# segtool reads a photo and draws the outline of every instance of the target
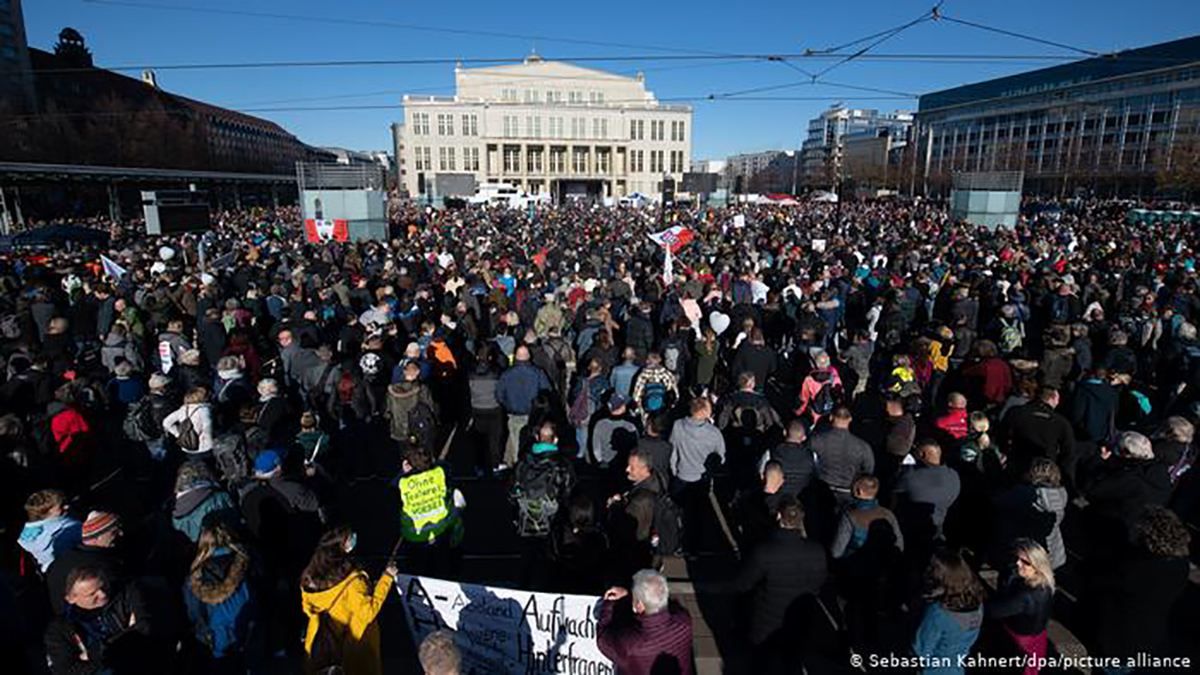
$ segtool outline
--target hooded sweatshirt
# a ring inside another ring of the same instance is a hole
[[[26,523],[19,537],[19,545],[36,559],[42,572],[46,572],[54,560],[56,555],[72,548],[81,542],[81,523],[77,520],[63,515],[55,517]]]
[[[394,579],[385,573],[376,583],[373,590],[369,588],[366,572],[356,571],[328,589],[318,590],[302,589],[302,609],[308,619],[304,645],[306,653],[311,653],[320,622],[320,614],[327,614],[329,620],[339,628],[339,635],[344,635],[342,646],[342,661],[345,672],[360,675],[381,675],[380,634],[376,619],[392,588]]]

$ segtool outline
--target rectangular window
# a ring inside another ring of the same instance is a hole
[[[479,171],[479,148],[463,148],[463,169],[466,171]]]
[[[573,172],[577,174],[587,173],[588,154],[586,149],[580,148],[575,148],[573,154]]]
[[[462,135],[467,136],[478,136],[478,118],[476,114],[463,114],[461,117]]]
[[[505,115],[503,118],[503,136],[506,138],[516,138],[519,134],[519,124],[517,116]]]
[[[506,88],[502,90],[501,98],[502,102],[517,102],[518,98],[517,90],[515,89]]]
[[[413,113],[413,131],[414,135],[429,135],[430,131],[430,122],[428,113]]]
[[[610,172],[610,153],[606,152],[597,152],[597,172],[606,174]]]
[[[664,135],[665,121],[661,120],[651,120],[651,141],[660,141],[664,140]]]
[[[568,93],[568,104],[582,104],[584,100],[582,92],[578,91],[572,91]]]
[[[539,103],[539,95],[537,90],[529,89],[524,90],[524,102],[528,104]]]
[[[607,119],[597,118],[593,119],[592,130],[593,138],[600,139],[608,139],[608,130]]]
[[[530,149],[527,153],[527,171],[530,173],[542,173],[542,151],[535,149]]]
[[[453,125],[453,116],[449,114],[437,114],[437,127],[439,136],[450,136],[454,134]]]
[[[571,139],[585,139],[587,136],[586,119],[581,117],[573,117],[571,123]]]
[[[513,146],[505,146],[503,152],[503,169],[505,173],[518,173],[520,170],[520,151],[519,147]]]
[[[643,170],[643,158],[644,151],[640,150],[634,150],[630,152],[630,171],[633,173],[641,173]]]
[[[552,148],[550,152],[549,167],[551,173],[563,173],[565,170],[565,152],[563,148]]]

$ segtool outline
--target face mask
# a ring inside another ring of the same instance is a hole
[[[347,554],[353,552],[357,545],[357,534],[353,531],[348,537],[344,545],[344,550]]]

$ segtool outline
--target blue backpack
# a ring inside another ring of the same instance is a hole
[[[644,411],[650,413],[661,411],[666,407],[667,403],[668,388],[660,382],[653,382],[644,386],[640,403]]]

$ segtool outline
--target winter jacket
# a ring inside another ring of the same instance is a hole
[[[203,484],[194,487],[176,496],[172,514],[172,526],[194,543],[198,541],[199,534],[207,517],[215,513],[217,517],[228,516],[236,511],[234,504],[228,494],[211,484]]]
[[[143,381],[135,377],[118,377],[109,381],[107,389],[110,403],[122,410],[142,398],[146,391],[146,387]]]
[[[1010,411],[1006,418],[1008,437],[1007,455],[1014,463],[1013,470],[1019,472],[1035,458],[1042,457],[1058,463],[1074,453],[1075,437],[1069,421],[1043,402],[1036,400],[1030,403]]]
[[[56,615],[61,615],[65,609],[66,580],[71,571],[83,567],[95,568],[101,571],[114,587],[119,587],[124,580],[124,564],[116,548],[90,546],[81,542],[73,548],[64,550],[56,556],[54,562],[45,573],[45,581],[52,609]]]
[[[359,675],[382,675],[380,633],[376,619],[391,591],[394,581],[390,575],[385,574],[370,588],[368,574],[357,570],[331,587],[324,589],[302,588],[302,609],[308,620],[304,641],[305,653],[311,654],[321,621],[320,614],[326,614],[341,645],[342,663],[345,673]]]
[[[135,372],[143,372],[144,365],[140,350],[135,343],[115,333],[110,333],[106,337],[101,350],[101,361],[104,367],[110,372],[114,372],[118,361],[123,360],[131,364]]]
[[[43,573],[49,569],[57,556],[79,544],[81,535],[81,521],[65,515],[47,519],[27,522],[20,533],[18,540],[19,546],[34,557]]]
[[[724,398],[716,422],[720,429],[725,430],[732,426],[741,429],[743,424],[742,413],[749,410],[754,411],[755,423],[748,431],[764,431],[771,428],[781,428],[783,424],[779,416],[765,396],[753,392],[737,391]]]
[[[500,405],[509,415],[528,415],[532,408],[533,401],[540,392],[552,390],[552,386],[545,372],[530,363],[518,362],[502,373],[496,387],[495,398]]]
[[[769,377],[778,367],[778,357],[775,350],[765,345],[757,345],[747,342],[738,348],[732,363],[732,371],[734,378],[744,372],[754,373],[756,385],[760,390],[766,386]]]
[[[1029,636],[1041,634],[1047,629],[1053,602],[1053,591],[1048,587],[1030,587],[1014,571],[1001,582],[996,594],[985,603],[985,612],[987,617],[1001,620],[1005,628],[1018,635]]]
[[[1171,495],[1171,485],[1167,467],[1156,460],[1136,460],[1114,457],[1102,463],[1083,487],[1082,492],[1089,502],[1088,511],[1106,522],[1123,525],[1128,535],[1147,506],[1166,504]]]
[[[632,615],[628,598],[621,601],[605,601],[601,603],[596,638],[598,649],[612,661],[616,672],[633,674],[668,673],[675,675],[693,675],[693,641],[692,620],[687,610],[672,600],[667,607],[653,615]],[[619,605],[621,618],[614,620]]]
[[[51,417],[50,423],[52,436],[57,450],[64,463],[72,465],[79,465],[87,460],[87,444],[91,432],[91,428],[85,417],[75,407],[59,404],[52,404],[49,410]]]
[[[632,393],[633,382],[640,369],[635,363],[627,361],[614,367],[610,373],[609,377],[611,389],[615,392],[623,395],[627,397],[631,397]]]
[[[969,431],[967,409],[950,409],[943,415],[937,418],[935,425],[938,430],[954,441],[959,441],[967,437]]]
[[[835,558],[843,558],[865,547],[872,533],[877,531],[876,523],[882,523],[890,528],[893,548],[902,552],[904,548],[903,533],[894,514],[889,509],[879,506],[875,500],[862,500],[854,499],[841,513],[830,549],[831,556]]]
[[[205,402],[200,404],[185,404],[166,417],[163,421],[163,429],[172,439],[178,439],[183,421],[189,419],[199,439],[199,445],[197,449],[182,449],[188,455],[202,455],[210,452],[213,446],[213,423],[211,406]]]
[[[754,591],[753,610],[748,636],[752,645],[761,645],[777,635],[796,634],[804,625],[789,625],[791,616],[802,615],[797,606],[805,596],[816,597],[828,578],[825,548],[821,544],[807,539],[801,531],[777,528],[761,544],[754,548],[734,579],[721,589],[737,592]]]
[[[561,329],[565,324],[565,317],[560,307],[556,304],[551,302],[542,306],[537,312],[534,323],[534,328],[535,332],[539,338],[547,337],[553,328],[557,328]]]
[[[817,476],[833,490],[845,493],[849,491],[852,482],[859,474],[873,474],[875,467],[875,457],[869,445],[846,429],[831,428],[812,437],[810,444],[817,461]]]
[[[720,464],[724,461],[726,449],[724,439],[720,431],[707,420],[699,421],[689,418],[679,419],[674,423],[670,437],[672,447],[671,474],[681,481],[691,483],[701,480],[706,472],[706,465],[714,455]]]
[[[902,495],[907,504],[923,508],[927,505],[933,507],[930,516],[936,533],[940,534],[948,511],[960,495],[961,483],[957,472],[948,466],[919,464],[909,468],[901,473],[894,487],[894,493],[898,496]]]
[[[110,672],[142,672],[134,661],[141,660],[142,664],[154,662],[157,650],[151,647],[162,647],[147,639],[151,633],[152,617],[141,594],[133,584],[127,584],[119,590],[112,592],[109,601],[103,608],[93,611],[83,611],[72,605],[67,606],[62,617],[52,622],[46,631],[45,640],[47,661],[52,675],[104,675]],[[121,648],[118,655],[113,653],[118,635]],[[135,647],[129,642],[135,639],[141,639]]]
[[[1089,378],[1080,383],[1076,388],[1071,403],[1070,416],[1078,441],[1097,442],[1108,440],[1114,433],[1116,415],[1119,399],[1118,390],[1105,381]]]
[[[221,658],[246,651],[257,623],[257,599],[249,582],[249,558],[244,554],[221,546],[190,575],[184,586],[184,598],[189,619],[194,628],[197,641],[208,648],[213,658]]]
[[[915,655],[927,658],[931,662],[948,662],[952,664],[944,667],[928,667],[921,670],[921,675],[960,675],[966,671],[957,665],[957,658],[961,655],[967,655],[978,638],[982,624],[983,614],[982,606],[970,611],[953,611],[936,601],[927,605],[921,621],[912,642],[912,650]]]
[[[161,372],[167,373],[175,366],[179,365],[181,355],[192,348],[190,341],[179,333],[169,332],[163,332],[158,337],[157,358]]]
[[[768,452],[768,460],[777,461],[782,465],[784,476],[784,483],[780,491],[790,496],[797,496],[807,488],[813,479],[816,469],[813,453],[808,445],[803,443],[783,442]]]
[[[809,412],[814,420],[819,420],[822,414],[815,411],[810,411],[810,407],[817,396],[827,385],[833,388],[832,394],[843,388],[842,380],[836,368],[831,366],[827,371],[815,371],[804,378],[799,395],[799,406],[795,412],[799,417]],[[835,404],[840,402],[835,397]]]
[[[967,367],[963,369],[963,375],[972,385],[972,407],[977,409],[1002,404],[1013,387],[1011,370],[1005,361],[997,357],[993,357]]]
[[[431,393],[427,387],[417,382],[403,382],[391,385],[388,387],[387,413],[390,419],[390,431],[392,439],[406,443],[409,437],[409,416],[419,405],[424,404],[436,415],[436,408]]]
[[[472,410],[489,411],[497,410],[499,406],[496,397],[496,389],[500,378],[490,371],[472,373],[468,381],[469,391]]]

